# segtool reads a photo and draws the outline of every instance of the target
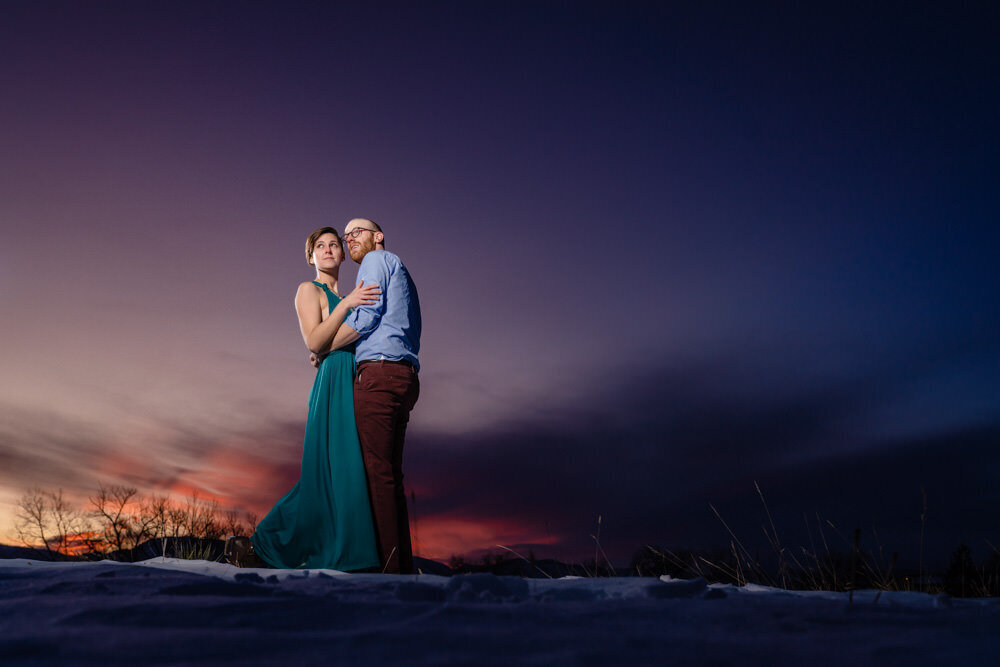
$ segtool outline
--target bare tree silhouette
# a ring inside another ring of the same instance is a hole
[[[69,552],[72,540],[86,529],[85,520],[64,497],[62,489],[54,493],[35,487],[24,493],[18,501],[15,522],[15,528],[19,541],[27,546],[41,550],[43,548],[50,559],[55,558],[57,554],[65,554]]]
[[[94,518],[99,522],[101,537],[106,549],[115,552],[122,552],[135,546],[137,522],[136,517],[128,512],[129,505],[137,504],[137,489],[133,487],[100,484],[96,495],[90,498]]]

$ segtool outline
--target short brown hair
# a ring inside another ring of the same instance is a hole
[[[330,233],[335,236],[339,245],[343,248],[343,242],[340,235],[336,229],[332,227],[327,226],[316,229],[306,238],[305,251],[307,262],[310,266],[313,266],[311,259],[317,241],[322,235]]]

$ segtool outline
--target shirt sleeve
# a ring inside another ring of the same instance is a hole
[[[377,327],[385,311],[385,297],[389,279],[389,268],[383,257],[373,257],[374,253],[369,253],[363,260],[357,276],[357,281],[362,282],[366,285],[378,284],[382,292],[377,298],[376,303],[357,307],[345,318],[344,323],[352,328],[364,337]]]

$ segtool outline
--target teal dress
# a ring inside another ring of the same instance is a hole
[[[266,562],[277,568],[327,568],[348,571],[379,566],[365,471],[356,427],[353,401],[354,353],[352,348],[332,352],[322,360],[310,395],[300,480],[288,493],[280,499],[258,525],[251,539],[256,553]],[[331,312],[340,299],[322,283],[313,282],[326,291]]]

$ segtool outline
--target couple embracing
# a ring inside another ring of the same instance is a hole
[[[413,560],[401,464],[406,425],[419,393],[418,358],[421,318],[416,288],[398,256],[385,250],[384,233],[374,221],[359,218],[349,221],[342,239],[334,227],[322,227],[307,236],[306,259],[316,272],[315,280],[300,284],[294,301],[301,332],[318,372],[310,395],[300,479],[273,507],[250,538],[230,538],[225,552],[231,564],[285,568],[326,568],[347,571],[413,572]],[[341,297],[337,278],[345,257],[344,242],[352,260],[360,264],[357,288]]]

